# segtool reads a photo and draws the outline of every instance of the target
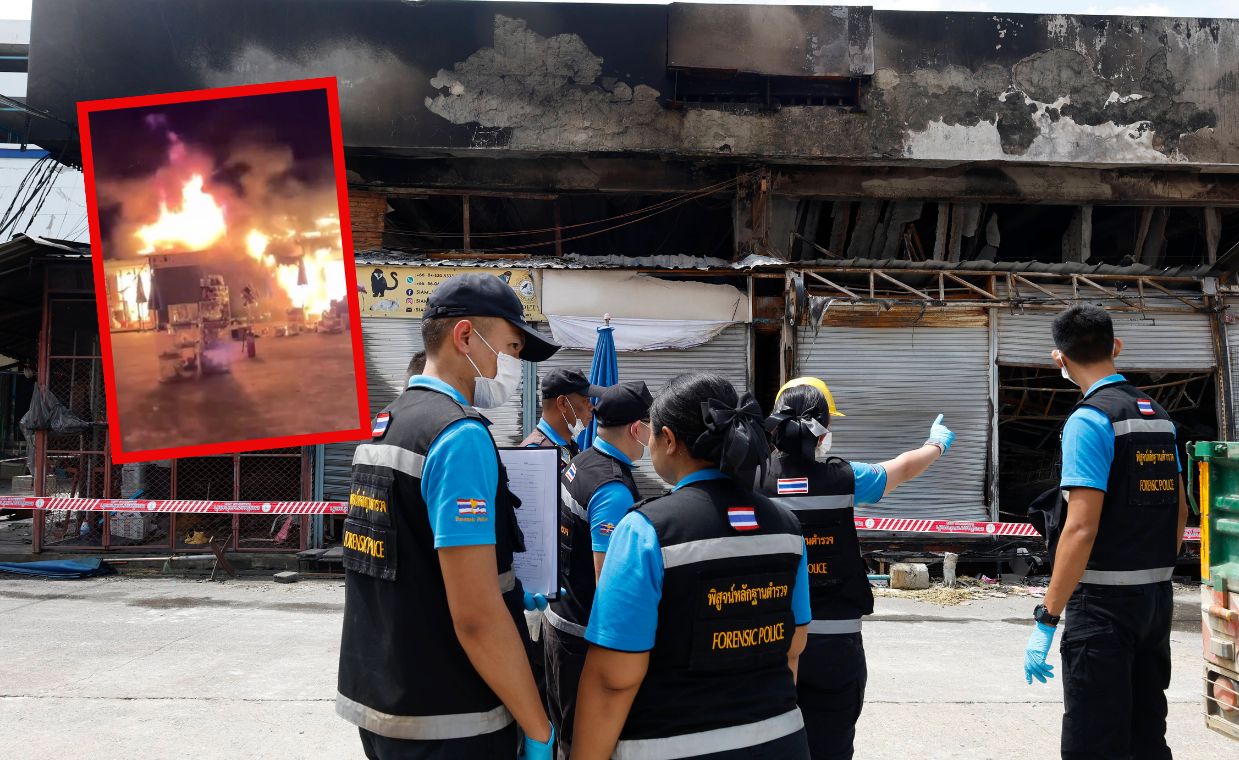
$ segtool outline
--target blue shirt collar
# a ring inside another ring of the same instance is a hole
[[[569,443],[560,436],[546,420],[542,417],[535,426],[541,432],[558,447],[566,447]]]
[[[596,437],[592,445],[596,449],[625,465],[630,467],[634,466],[632,460],[615,446],[601,439]]]
[[[1099,389],[1105,386],[1126,381],[1124,376],[1116,373],[1101,379],[1091,386],[1084,395],[1087,397]]]
[[[677,491],[682,488],[693,483],[703,481],[725,479],[729,477],[720,470],[716,468],[706,468],[690,474],[682,478],[675,486],[672,490]]]
[[[441,379],[425,375],[415,375],[408,381],[408,387],[421,387],[436,391],[447,395],[455,400],[463,406],[470,406],[463,395],[456,389]]]

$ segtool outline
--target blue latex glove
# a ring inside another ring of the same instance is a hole
[[[548,601],[545,595],[541,594],[532,594],[526,591],[523,597],[523,604],[526,611],[545,610],[548,605]]]
[[[939,414],[932,426],[927,443],[940,444],[943,448],[943,453],[947,452],[955,439],[955,434],[943,424],[944,414]]]
[[[526,735],[524,739],[524,749],[523,756],[525,760],[553,760],[554,756],[555,732],[552,724],[550,738],[548,742],[544,743],[534,740]]]
[[[1037,622],[1036,627],[1030,636],[1025,650],[1024,669],[1027,683],[1031,684],[1034,677],[1042,683],[1046,683],[1048,679],[1054,678],[1052,665],[1048,664],[1046,660],[1056,632],[1056,627],[1050,626]]]

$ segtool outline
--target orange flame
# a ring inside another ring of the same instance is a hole
[[[337,247],[318,248],[304,255],[301,260],[307,284],[299,284],[299,268],[297,264],[277,264],[275,257],[265,251],[274,238],[259,230],[251,230],[246,237],[246,249],[251,258],[261,263],[274,273],[276,282],[287,295],[295,308],[302,309],[309,314],[318,314],[327,310],[333,300],[343,300],[348,293],[342,251]],[[291,230],[286,238],[281,235],[280,239],[294,239],[317,236],[299,235]]]
[[[204,180],[201,175],[194,175],[182,188],[180,208],[172,211],[165,202],[160,202],[160,216],[156,221],[139,229],[134,235],[145,245],[138,253],[149,254],[164,251],[192,251],[205,249],[219,241],[226,234],[227,228],[222,208],[216,203],[211,195],[203,190]]]

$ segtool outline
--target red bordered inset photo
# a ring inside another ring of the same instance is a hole
[[[353,440],[369,437],[368,406],[336,80],[325,78],[78,103],[78,108],[112,460],[123,463]]]

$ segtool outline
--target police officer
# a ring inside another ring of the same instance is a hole
[[[562,462],[565,468],[579,452],[576,438],[589,424],[593,417],[593,406],[589,397],[598,397],[602,389],[589,383],[588,379],[578,370],[566,369],[555,369],[548,373],[541,381],[542,414],[533,433],[521,443],[521,447],[555,447],[559,449]]]
[[[1061,489],[1066,492],[1066,515],[1055,521],[1061,527],[1049,536],[1054,570],[1043,603],[1034,609],[1036,625],[1026,646],[1025,680],[1053,678],[1051,666],[1045,662],[1061,617],[1066,616],[1060,652],[1063,660],[1065,709],[1061,740],[1062,758],[1172,758],[1165,740],[1167,704],[1164,692],[1171,677],[1170,635],[1173,607],[1171,580],[1187,517],[1186,495],[1180,481],[1175,428],[1164,409],[1116,372],[1114,360],[1122,349],[1106,310],[1092,305],[1075,305],[1058,315],[1053,324],[1054,362],[1085,395],[1063,426]]]
[[[880,464],[850,462],[828,455],[832,444],[831,417],[841,417],[829,388],[819,378],[803,377],[788,382],[776,396],[775,411],[766,421],[774,446],[760,491],[797,514],[806,540],[813,620],[809,625],[808,641],[800,662],[797,690],[813,760],[844,760],[852,757],[856,723],[862,710],[867,679],[867,667],[861,631],[861,617],[873,612],[873,598],[853,518],[855,504],[872,505],[901,484],[921,474],[951,446],[955,436],[937,418],[924,445]]]
[[[374,419],[371,443],[358,446],[354,457],[349,510],[343,540],[346,592],[336,712],[359,727],[364,751],[369,758],[513,758],[518,746],[516,722],[523,731],[526,758],[549,758],[554,735],[537,693],[522,637],[521,589],[511,570],[513,552],[523,548],[493,438],[476,408],[494,408],[509,400],[521,376],[521,360],[542,361],[558,350],[524,322],[520,300],[499,278],[471,273],[446,280],[429,297],[421,330],[428,357],[425,373],[412,378],[403,394]]]
[[[611,757],[676,758],[691,757],[802,760],[808,755],[794,684],[797,658],[803,647],[810,617],[804,543],[794,516],[751,489],[757,471],[769,453],[758,405],[749,393],[740,398],[724,377],[696,372],[676,377],[652,403],[650,456],[657,474],[674,488],[669,494],[641,503],[620,521],[611,539],[586,633],[590,646],[579,689],[571,756],[580,760],[600,760]]]
[[[568,758],[578,684],[588,648],[584,638],[597,582],[613,530],[640,496],[632,474],[633,462],[643,457],[650,438],[649,411],[653,399],[644,381],[631,381],[596,390],[597,404],[593,412],[599,428],[591,448],[575,457],[561,479],[566,493],[561,509],[559,542],[561,583],[565,590],[546,612],[546,623],[542,633],[548,677],[548,700],[551,722],[556,726],[560,758]]]

